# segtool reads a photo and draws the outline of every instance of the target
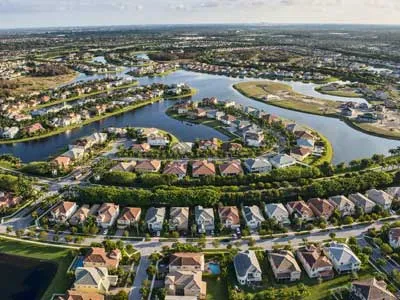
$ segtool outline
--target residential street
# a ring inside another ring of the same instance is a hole
[[[129,300],[139,300],[141,299],[141,295],[140,291],[143,281],[147,279],[147,268],[149,267],[150,263],[149,256],[146,255],[141,257],[138,267],[136,271],[136,274],[132,288],[129,295]]]

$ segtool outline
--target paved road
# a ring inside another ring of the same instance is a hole
[[[140,290],[142,286],[143,281],[147,279],[148,278],[147,271],[148,268],[150,264],[149,256],[145,255],[146,256],[141,256],[141,258],[138,267],[136,271],[136,274],[132,288],[129,295],[129,300],[141,300],[141,295]]]

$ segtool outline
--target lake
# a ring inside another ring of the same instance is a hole
[[[338,119],[308,114],[289,110],[273,106],[250,99],[237,92],[232,85],[238,82],[253,80],[198,73],[181,70],[163,77],[145,78],[138,78],[140,84],[150,84],[156,82],[168,84],[184,82],[197,89],[198,93],[192,100],[199,100],[205,97],[215,96],[222,100],[230,99],[247,106],[252,106],[307,126],[319,131],[331,141],[334,151],[333,163],[338,163],[343,161],[348,162],[352,160],[371,156],[376,153],[387,154],[390,149],[400,146],[399,141],[377,137],[365,134],[350,127]],[[202,139],[216,137],[226,139],[221,133],[202,125],[189,126],[182,122],[172,119],[165,115],[165,111],[174,101],[164,101],[117,116],[93,123],[66,133],[40,140],[23,143],[0,145],[0,153],[12,153],[26,162],[38,160],[44,160],[62,150],[71,142],[78,138],[106,128],[114,126],[119,127],[124,126],[155,127],[169,131],[183,141],[193,141],[198,138]],[[315,91],[315,85],[298,82],[289,82],[295,91],[329,100],[334,100],[338,97],[321,94]],[[107,75],[98,75],[88,76],[81,73],[76,80],[89,80],[106,76]],[[125,76],[130,69],[126,69],[117,75]]]
[[[8,255],[0,253],[0,270],[2,271],[0,274],[0,283],[1,299],[18,300],[33,300],[40,299],[56,273],[57,269],[57,265],[51,262],[17,256]]]

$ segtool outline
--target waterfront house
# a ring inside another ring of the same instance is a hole
[[[147,136],[147,142],[150,146],[154,146],[163,147],[167,146],[169,142],[169,138],[166,136],[162,134],[158,133],[159,134],[151,134]]]
[[[248,131],[244,132],[243,137],[246,144],[247,145],[251,147],[261,147],[264,140],[264,134],[262,130],[257,130],[251,129],[253,130],[246,130]]]
[[[220,119],[222,123],[229,126],[234,122],[236,121],[236,117],[232,115],[228,114],[225,115],[220,118]]]
[[[394,300],[399,299],[387,289],[387,284],[382,280],[378,280],[374,278],[368,278],[370,279],[361,280],[352,282],[350,290],[350,299],[359,300]]]
[[[219,141],[217,138],[213,138],[210,140],[203,140],[199,141],[198,146],[199,149],[202,150],[214,150],[214,151],[219,149]]]
[[[335,270],[339,273],[344,273],[358,271],[361,267],[361,262],[358,258],[353,252],[346,244],[336,242],[332,242],[323,247],[323,252],[331,261]]]
[[[262,281],[262,271],[259,263],[254,251],[250,250],[246,250],[248,251],[240,252],[235,256],[233,261],[237,280],[241,285],[258,283]]]
[[[184,154],[191,153],[192,149],[194,144],[190,142],[180,142],[175,144],[171,147],[171,151],[176,152],[183,155]]]
[[[348,198],[357,206],[361,208],[364,212],[365,213],[371,213],[376,205],[375,203],[360,193],[356,193],[355,194],[351,194]]]
[[[251,206],[243,206],[242,211],[243,216],[246,223],[246,225],[249,229],[254,230],[260,228],[262,222],[266,221],[265,220],[259,207],[255,205]]]
[[[400,227],[395,227],[397,228],[392,228],[390,229],[388,234],[389,244],[394,248],[399,248],[400,246]]]
[[[169,265],[169,271],[191,271],[195,272],[200,271],[204,271],[205,269],[205,263],[204,254],[200,253],[181,252],[183,253],[175,253],[170,256]]]
[[[81,292],[74,290],[68,290],[66,294],[66,295],[63,296],[55,299],[60,300],[105,300],[105,296],[101,294],[94,292]]]
[[[163,174],[167,174],[176,175],[179,179],[183,179],[186,176],[187,172],[187,162],[185,161],[174,161],[167,163],[167,164],[164,169]]]
[[[107,293],[111,286],[115,286],[118,281],[118,276],[114,275],[109,275],[107,268],[101,267],[78,267],[75,271],[75,281],[73,285],[74,290],[78,291],[87,292],[92,292]]]
[[[151,232],[161,232],[163,228],[164,218],[165,220],[166,209],[165,207],[155,208],[157,207],[152,207],[147,210],[147,211],[145,219],[148,229]]]
[[[294,215],[294,217],[300,218],[305,221],[311,221],[315,219],[315,216],[311,208],[302,200],[300,201],[294,201],[287,203],[286,207],[290,215]]]
[[[274,276],[277,281],[288,281],[292,282],[300,279],[301,275],[301,270],[292,252],[284,250],[273,252],[268,252],[268,259],[270,263]]]
[[[195,222],[197,226],[197,229],[200,234],[209,232],[214,231],[215,227],[214,226],[214,219],[215,221],[213,208],[203,208],[203,207],[199,205],[195,207]]]
[[[266,159],[259,157],[261,158],[250,158],[246,160],[245,159],[244,165],[246,169],[249,173],[264,173],[268,172],[272,170],[272,166],[270,162]]]
[[[96,219],[97,223],[100,227],[105,229],[109,228],[113,225],[117,218],[119,214],[119,205],[117,205],[113,203],[103,203],[98,210]]]
[[[140,161],[137,161],[136,168],[135,166],[135,171],[139,173],[154,173],[159,172],[159,171],[161,167],[161,161],[159,160],[144,160]]]
[[[117,269],[119,265],[120,261],[122,257],[121,253],[119,249],[115,249],[108,252],[103,248],[99,247],[92,247],[87,254],[83,260],[83,267],[104,267],[110,270]]]
[[[210,162],[209,162],[206,160],[197,160],[199,161],[194,161],[192,164],[192,176],[195,177],[210,176],[214,176],[216,173],[215,167],[214,163]]]
[[[205,118],[207,114],[207,111],[201,108],[195,108],[195,109],[190,111],[188,114],[188,116],[192,119],[196,119]]]
[[[223,143],[221,148],[222,148],[223,151],[228,152],[238,153],[239,152],[243,149],[243,146],[240,144],[238,143],[227,142]]]
[[[296,252],[297,256],[299,260],[302,264],[306,272],[310,278],[317,278],[330,279],[334,277],[333,266],[331,262],[324,254],[321,248],[314,245],[309,245],[299,248]]]
[[[269,160],[273,167],[278,168],[284,168],[292,166],[296,164],[296,160],[290,156],[286,154],[279,154],[275,156],[274,156]]]
[[[235,206],[222,206],[218,208],[218,211],[220,222],[225,228],[229,229],[233,229],[240,228],[240,220],[239,211],[237,207]]]
[[[43,126],[39,123],[35,123],[31,125],[25,127],[24,130],[28,135],[31,135],[43,130],[44,130]]]
[[[72,161],[70,157],[64,156],[58,156],[52,161],[54,165],[58,168],[62,169],[66,169],[70,167],[72,165]]]
[[[19,130],[19,128],[15,126],[11,126],[13,127],[6,127],[2,130],[1,135],[4,139],[12,139],[18,134]]]
[[[240,160],[233,160],[231,161],[230,161],[220,164],[219,167],[220,174],[223,176],[234,176],[243,174],[243,169],[242,169]]]
[[[171,231],[175,231],[184,232],[188,231],[189,221],[189,207],[171,207],[170,212],[169,228]]]
[[[122,211],[121,215],[118,217],[117,221],[117,225],[119,229],[124,229],[134,225],[137,225],[139,222],[141,214],[141,208],[135,207],[125,207]]]
[[[61,155],[61,156],[65,157],[69,157],[72,161],[78,161],[83,159],[85,155],[85,149],[77,147],[75,147],[70,149]]]
[[[288,211],[282,203],[270,203],[265,205],[265,212],[268,218],[275,219],[278,223],[283,224],[291,224]]]
[[[322,218],[326,220],[328,220],[332,215],[335,209],[335,207],[332,203],[325,199],[317,198],[312,198],[307,201],[308,206],[310,207],[316,217]]]
[[[296,147],[290,151],[290,156],[294,158],[299,161],[303,161],[304,160],[312,154],[312,150],[311,148],[303,147]]]
[[[138,144],[134,143],[135,144],[132,144],[131,148],[134,152],[145,153],[150,151],[151,149],[151,147],[149,143],[142,143]]]
[[[61,201],[61,202],[51,209],[50,213],[51,215],[50,220],[59,223],[64,223],[74,214],[78,207],[76,203],[75,202],[65,201]]]
[[[384,191],[375,189],[371,189],[367,191],[366,194],[367,197],[385,210],[389,210],[391,208],[392,200],[393,202],[393,197]]]
[[[341,214],[341,216],[346,216],[355,214],[355,205],[353,202],[343,195],[336,195],[338,196],[333,196],[328,199],[335,207]]]

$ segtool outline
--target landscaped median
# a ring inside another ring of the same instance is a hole
[[[157,102],[164,98],[167,99],[176,99],[190,97],[194,95],[197,91],[195,89],[191,89],[191,92],[186,94],[174,96],[162,97],[156,97],[144,102],[138,103],[124,107],[118,110],[94,117],[84,121],[84,122],[64,127],[55,129],[49,132],[35,136],[9,140],[1,140],[0,144],[10,144],[31,141],[49,137],[66,132],[70,130],[78,128],[89,124],[98,121],[117,115],[139,108],[143,107],[150,104]]]

